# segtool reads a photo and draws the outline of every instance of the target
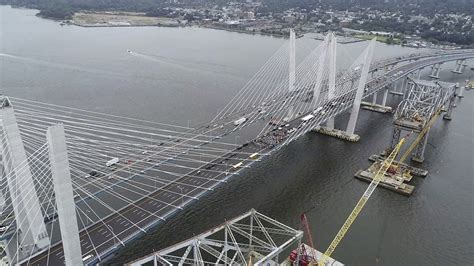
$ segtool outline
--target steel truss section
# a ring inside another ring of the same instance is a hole
[[[444,118],[450,120],[455,97],[456,84],[452,83],[433,81],[419,80],[410,79],[409,88],[404,98],[396,110],[392,138],[390,142],[390,147],[392,150],[399,140],[402,131],[412,132],[419,134],[426,127],[428,122],[440,111],[448,111]],[[429,128],[423,138],[416,147],[412,159],[417,162],[422,163],[424,160],[424,153],[429,136]]]
[[[279,263],[278,258],[280,253],[283,251],[289,252],[290,246],[299,243],[303,235],[303,232],[289,227],[252,209],[248,212],[224,223],[195,237],[169,247],[127,264],[133,266],[137,266],[152,262],[156,265],[248,265],[249,261],[254,265],[265,265],[268,263],[275,265]]]
[[[428,81],[426,80],[415,80],[411,79],[408,90],[404,98],[399,105],[395,113],[395,120],[415,121],[419,123],[422,128],[441,107],[449,108],[447,105],[450,98],[455,94],[455,84],[453,83]]]

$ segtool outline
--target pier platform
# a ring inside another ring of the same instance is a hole
[[[393,111],[392,107],[378,104],[374,104],[369,102],[361,102],[361,106],[363,109],[381,113],[392,113]]]
[[[392,91],[388,92],[393,95],[403,96],[405,94],[402,92]]]
[[[360,140],[360,136],[356,134],[348,134],[344,131],[336,129],[324,127],[317,126],[319,127],[314,128],[313,131],[318,133],[334,137],[344,140],[352,142],[356,142]]]
[[[384,176],[380,182],[378,186],[381,187],[388,189],[395,192],[406,196],[410,196],[413,192],[414,188],[414,186],[410,185],[404,183],[404,178],[399,176],[391,176],[393,177]],[[355,174],[355,178],[369,183],[373,180],[375,173],[365,170],[360,170]]]
[[[402,168],[406,170],[409,170],[410,174],[415,175],[413,176],[423,177],[423,178],[427,176],[428,175],[428,171],[427,170],[411,166],[404,163],[401,163],[397,161],[394,161],[394,164],[398,165]],[[371,162],[380,161],[380,162],[384,160],[386,158],[383,156],[374,154],[369,157],[369,159]]]

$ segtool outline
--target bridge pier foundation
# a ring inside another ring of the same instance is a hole
[[[441,64],[439,63],[435,64],[430,68],[432,68],[431,73],[429,77],[436,79],[437,79],[441,78],[439,76],[441,69]]]
[[[48,128],[46,136],[49,149],[49,157],[51,165],[51,170],[53,181],[53,186],[55,195],[61,235],[63,246],[65,265],[83,265],[79,234],[73,190],[67,152],[67,148],[64,129],[63,125],[58,124]]]
[[[375,92],[372,97],[373,97],[372,100],[372,104],[375,105],[377,104],[377,92]]]
[[[421,75],[423,68],[419,69],[417,71],[417,79],[421,79]]]

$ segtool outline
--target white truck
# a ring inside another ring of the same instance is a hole
[[[309,114],[307,115],[302,118],[301,117],[301,121],[306,122],[314,118],[315,116],[311,114]]]
[[[247,118],[246,117],[242,117],[234,121],[234,126],[238,126],[242,124],[247,121]]]
[[[313,111],[313,114],[316,114],[319,113],[322,109],[323,111],[323,107],[318,107],[317,109]]]
[[[118,163],[119,162],[119,158],[115,157],[117,158],[112,158],[112,159],[106,162],[106,166],[109,167],[114,165]]]

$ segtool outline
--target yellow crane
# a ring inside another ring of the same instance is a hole
[[[440,110],[438,110],[428,122],[425,126],[420,132],[417,137],[405,152],[401,157],[399,161],[398,160],[399,164],[403,163],[411,153],[413,150],[423,138],[440,115],[443,112]]]
[[[352,224],[359,214],[363,208],[373,192],[380,182],[387,171],[393,163],[396,157],[405,141],[405,138],[402,138],[387,158],[383,161],[381,166],[361,198],[331,243],[328,248],[322,256],[318,263],[320,265],[325,265],[325,264],[347,232]],[[403,163],[413,150],[423,138],[440,115],[442,111],[440,108],[420,132],[417,137],[408,148],[401,157],[397,164]]]
[[[387,158],[382,162],[381,166],[366,190],[345,222],[325,252],[321,257],[318,263],[320,265],[325,265],[325,264],[347,232],[352,224],[359,214],[383,177],[392,164],[406,139],[402,138]]]

